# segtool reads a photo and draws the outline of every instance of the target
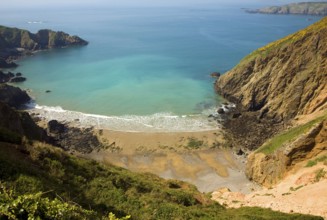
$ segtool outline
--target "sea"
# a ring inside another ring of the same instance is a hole
[[[64,120],[78,121],[104,128],[127,131],[157,131],[161,132],[178,131],[199,131],[217,129],[217,124],[207,116],[215,113],[217,109],[225,100],[214,92],[213,85],[215,79],[209,75],[213,72],[225,73],[236,65],[245,56],[256,49],[305,27],[321,18],[297,15],[276,15],[248,14],[238,5],[216,5],[208,7],[141,7],[53,8],[17,10],[13,9],[0,9],[0,17],[1,25],[26,29],[34,33],[41,29],[49,29],[66,32],[73,35],[77,35],[89,42],[87,46],[56,49],[39,52],[18,61],[19,67],[12,71],[22,72],[28,81],[16,85],[29,90],[34,100],[32,106],[51,120],[60,117]]]

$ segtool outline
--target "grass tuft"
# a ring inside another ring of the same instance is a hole
[[[297,138],[301,135],[304,134],[310,130],[313,126],[327,118],[327,114],[326,116],[322,116],[315,119],[305,124],[292,128],[288,130],[287,131],[275,136],[266,143],[259,148],[256,152],[259,153],[263,153],[267,155],[274,153],[274,152],[285,144],[295,140]]]

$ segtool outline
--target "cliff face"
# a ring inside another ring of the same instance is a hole
[[[246,174],[248,178],[258,183],[268,187],[274,185],[282,180],[286,173],[290,170],[295,167],[295,165],[301,162],[306,161],[317,156],[318,155],[325,154],[327,150],[327,121],[326,119],[318,123],[306,133],[298,136],[295,140],[285,144],[279,148],[274,151],[269,153],[265,152],[261,152],[260,150],[249,155],[246,168]]]
[[[327,16],[320,21],[312,25],[307,28],[257,50],[242,60],[240,64],[230,71],[223,75],[216,81],[215,86],[216,91],[229,100],[238,104],[246,111],[256,112],[260,113],[260,118],[266,118],[273,119],[278,122],[283,121],[287,121],[300,114],[308,114],[326,108],[327,95]]]
[[[15,28],[11,28],[2,26],[0,26],[0,49],[6,49],[23,48],[29,50],[37,50],[55,48],[63,47],[73,45],[85,45],[88,43],[82,39],[77,36],[71,36],[61,31],[57,32],[50,30],[46,29],[38,31],[36,34],[30,33],[29,31]]]
[[[315,15],[327,15],[327,2],[302,2],[300,3],[294,3],[282,6],[275,6],[254,10],[247,10],[247,12],[252,13],[274,14],[294,14]]]
[[[6,68],[16,66],[12,63],[10,61],[20,56],[37,50],[41,50],[54,48],[58,48],[77,45],[86,45],[89,43],[77,36],[71,36],[61,31],[57,32],[47,29],[38,31],[36,34],[30,33],[29,31],[16,28],[12,28],[0,26],[0,67]]]
[[[296,33],[268,45],[255,51],[246,57],[233,69],[223,75],[216,81],[215,86],[216,91],[239,106],[242,115],[238,118],[225,122],[226,129],[231,133],[235,143],[244,148],[253,149],[260,148],[248,156],[246,171],[248,178],[266,186],[271,186],[282,180],[285,175],[299,163],[303,162],[327,152],[327,122],[326,118],[327,100],[327,16],[318,22]],[[282,133],[283,128],[280,122],[292,122],[296,116],[308,117],[307,114],[316,115],[322,114],[322,118],[310,119],[308,123],[292,127]],[[240,133],[244,127],[246,131]],[[252,115],[251,119],[246,119]]]

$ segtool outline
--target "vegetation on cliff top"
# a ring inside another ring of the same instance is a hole
[[[62,47],[70,45],[84,45],[88,43],[77,36],[71,36],[65,33],[60,31],[56,32],[51,30],[46,29],[38,31],[36,34],[30,33],[29,31],[21,29],[2,26],[0,26],[0,49],[23,48],[29,50],[36,50],[53,48],[58,47]]]
[[[287,122],[294,118],[295,116],[303,114],[309,114],[326,108],[327,75],[325,70],[327,63],[327,17],[326,17],[306,28],[284,38],[271,43],[253,52],[242,60],[238,65],[218,79],[215,84],[215,90],[225,98],[241,107],[246,112],[253,112],[258,114],[258,118],[270,120],[272,123]]]
[[[267,155],[273,153],[278,149],[282,147],[286,144],[296,139],[307,132],[313,127],[324,120],[327,119],[327,114],[325,115],[317,118],[302,125],[297,126],[290,129],[282,133],[275,136],[264,144],[259,148],[258,148],[256,152],[259,153],[263,153]]]
[[[239,65],[250,61],[254,59],[259,56],[266,56],[270,52],[277,49],[287,45],[288,43],[292,43],[308,35],[312,35],[327,27],[327,17],[324,17],[324,18],[317,22],[295,33],[289,35],[283,38],[276,41],[270,43],[254,51],[242,59]]]
[[[260,9],[252,10],[246,10],[246,12],[253,13],[274,14],[294,14],[315,15],[327,15],[327,2],[302,2],[298,3],[294,3],[281,6],[273,6]]]

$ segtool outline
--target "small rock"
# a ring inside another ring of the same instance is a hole
[[[46,90],[46,93],[50,93],[52,91],[50,90]]]
[[[213,72],[209,75],[214,78],[218,78],[222,75],[218,72]]]
[[[220,108],[216,111],[220,114],[224,114],[225,112],[223,108]]]

